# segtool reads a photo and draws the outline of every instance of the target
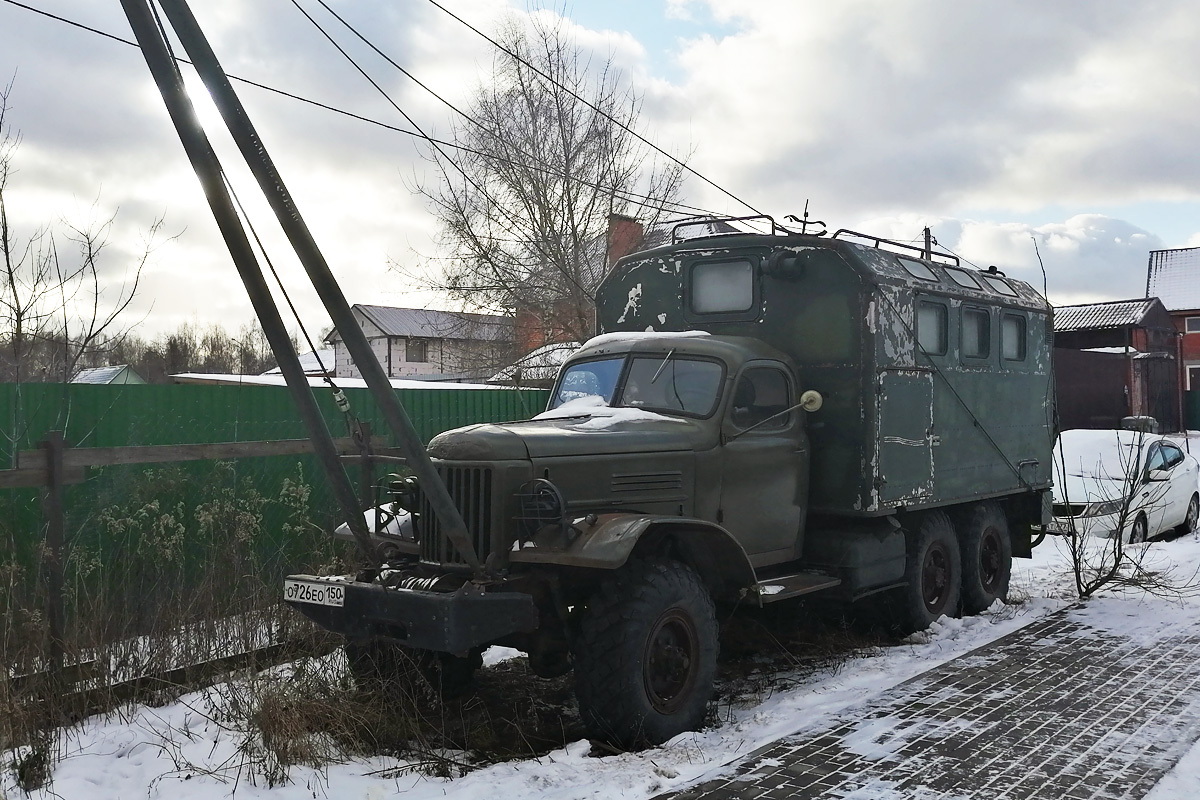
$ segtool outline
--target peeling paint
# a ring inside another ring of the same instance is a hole
[[[628,299],[623,312],[616,322],[624,324],[631,313],[636,317],[642,294],[642,285],[640,282],[631,287],[628,293]]]

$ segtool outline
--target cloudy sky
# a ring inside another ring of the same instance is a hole
[[[829,224],[912,241],[927,224],[941,243],[980,267],[992,264],[1041,286],[1033,241],[1045,260],[1050,298],[1058,303],[1136,297],[1143,293],[1148,250],[1200,245],[1200,7],[1190,0],[1051,2],[1044,0],[837,0],[577,0],[549,8],[499,0],[441,0],[443,5],[488,32],[507,14],[561,13],[585,49],[614,60],[643,95],[646,134],[731,193],[777,218],[809,208]],[[82,224],[117,213],[104,273],[116,283],[142,248],[145,232],[158,216],[175,239],[158,242],[134,311],[147,337],[187,321],[239,326],[253,314],[139,51],[0,0],[0,83],[14,78],[8,120],[23,136],[8,194],[9,222],[21,235],[44,223]],[[414,265],[437,254],[435,224],[412,185],[435,180],[413,138],[249,87],[238,87],[244,102],[351,302],[437,307],[438,299],[414,292],[387,262]],[[322,23],[429,133],[447,134],[452,112],[352,38],[315,0],[206,0],[191,5],[227,72],[401,127],[408,126],[297,10],[297,3]],[[326,0],[380,48],[454,105],[464,106],[492,63],[490,45],[426,0]],[[328,322],[212,112],[202,112],[223,160],[311,328]],[[132,38],[118,0],[21,0],[25,4],[125,38]],[[747,209],[693,177],[684,187],[685,203],[723,213],[746,214]]]

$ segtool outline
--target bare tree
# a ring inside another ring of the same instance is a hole
[[[117,346],[130,330],[120,319],[136,295],[143,267],[151,254],[162,220],[152,223],[142,255],[117,283],[103,275],[103,261],[115,217],[82,225],[65,224],[65,233],[57,233],[55,225],[46,223],[21,238],[9,223],[9,181],[16,171],[14,163],[21,137],[8,126],[9,99],[13,85],[11,81],[0,93],[0,353],[0,379],[11,382],[40,381],[69,381],[84,364]],[[67,253],[60,253],[60,241],[68,246]]]
[[[594,331],[594,292],[606,266],[608,218],[615,213],[653,226],[679,193],[683,168],[678,162],[661,160],[633,131],[638,128],[642,100],[609,59],[592,61],[558,22],[536,14],[527,28],[511,18],[497,35],[500,46],[488,81],[479,88],[467,112],[468,120],[454,125],[452,136],[455,148],[432,148],[429,157],[443,175],[438,188],[418,186],[441,223],[444,263],[430,278],[430,287],[453,296],[464,307],[534,317],[556,341],[585,341]]]

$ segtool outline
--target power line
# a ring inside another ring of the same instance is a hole
[[[594,104],[589,101],[524,59],[443,6],[436,0],[427,0],[433,5],[490,43],[552,84],[607,118],[654,150],[672,161],[688,172],[694,175],[757,214],[764,214],[752,205],[716,183],[621,122],[610,117]]]
[[[715,212],[675,202],[669,202],[630,190],[604,186],[572,175],[536,158],[528,153],[519,153],[525,160],[521,161],[478,150],[456,143],[447,143],[424,136],[428,140],[501,163],[532,168],[565,181],[572,181],[632,202],[648,202],[674,211],[694,212],[716,216]],[[316,0],[322,7],[356,37],[392,66],[452,111],[488,135],[495,136],[495,132],[466,112],[456,106],[417,78],[372,42],[323,0]],[[333,43],[332,37],[298,4],[297,0],[292,0],[293,4]],[[395,108],[400,109],[372,79],[372,84]],[[347,55],[341,47],[334,43],[339,50],[365,76],[365,71]],[[600,112],[607,119],[616,123],[611,117]]]
[[[274,94],[387,130],[416,138],[421,138],[433,144],[453,148],[474,155],[490,157],[499,162],[516,165],[522,164],[564,180],[573,181],[603,191],[614,191],[610,188],[564,173],[546,165],[528,164],[482,152],[458,143],[447,141],[365,116],[262,83],[232,74],[227,74],[228,79]],[[0,0],[14,6],[67,25],[131,47],[138,47],[136,42],[64,17],[30,6],[17,0]],[[714,212],[676,202],[662,204],[673,210],[719,216]],[[628,190],[615,193],[623,199],[634,202],[654,200],[653,198]],[[459,114],[463,113],[447,102],[406,71],[401,70],[420,86],[428,91]],[[188,59],[176,56],[176,61],[191,65]]]

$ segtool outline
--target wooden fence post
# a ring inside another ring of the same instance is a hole
[[[64,540],[65,518],[63,501],[64,473],[64,437],[62,431],[50,431],[41,444],[47,452],[46,486],[44,494],[43,509],[46,521],[46,547],[45,576],[47,591],[47,623],[49,635],[49,670],[56,679],[62,673],[64,648]]]
[[[364,511],[371,509],[375,504],[374,458],[372,458],[371,437],[371,427],[369,423],[360,422],[355,438],[360,448],[361,461],[360,490],[362,507]],[[378,523],[378,515],[376,515],[376,526]]]

